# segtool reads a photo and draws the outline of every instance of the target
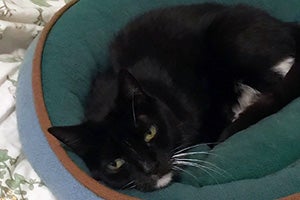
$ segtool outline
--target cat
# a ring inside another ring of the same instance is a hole
[[[300,29],[297,24],[279,21],[260,9],[241,4],[229,6],[212,3],[191,5],[181,5],[153,10],[136,17],[117,33],[110,45],[110,66],[108,70],[97,75],[89,97],[84,120],[82,124],[71,126],[49,128],[49,132],[71,148],[84,160],[94,178],[113,188],[121,189],[133,186],[142,191],[152,191],[169,185],[176,175],[173,156],[176,151],[200,143],[213,144],[223,141],[240,130],[247,128],[261,119],[276,112],[300,94],[299,66],[300,55]],[[281,61],[286,62],[280,65]]]

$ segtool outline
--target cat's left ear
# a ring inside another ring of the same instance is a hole
[[[120,69],[118,80],[119,78],[119,95],[120,95],[129,99],[130,100],[131,100],[133,96],[147,96],[143,90],[141,86],[132,74],[128,71],[124,69],[122,69],[121,71]]]
[[[48,130],[49,134],[50,133],[63,143],[72,149],[76,153],[79,155],[83,155],[87,150],[85,147],[87,146],[86,142],[85,137],[89,137],[88,136],[87,130],[85,124],[79,124],[81,125],[70,126],[50,127]]]

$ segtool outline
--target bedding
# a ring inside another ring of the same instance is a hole
[[[187,169],[201,179],[195,183],[191,176],[182,177],[182,181],[174,183],[168,187],[151,193],[143,193],[135,190],[123,191],[130,197],[99,184],[76,166],[81,166],[74,155],[68,155],[57,140],[46,131],[51,125],[69,125],[79,123],[83,116],[83,109],[86,97],[95,72],[104,70],[107,56],[107,45],[113,34],[133,16],[151,8],[179,3],[204,2],[199,0],[155,0],[151,1],[117,0],[103,0],[98,5],[91,0],[84,0],[61,12],[43,32],[39,41],[32,46],[23,69],[26,73],[22,74],[19,86],[19,126],[23,128],[20,134],[26,154],[34,167],[54,193],[62,199],[127,199],[134,199],[132,196],[148,199],[199,199],[205,197],[205,199],[274,199],[298,192],[300,187],[299,168],[300,148],[298,144],[300,139],[298,135],[300,114],[298,111],[300,106],[299,99],[294,101],[279,113],[268,118],[248,129],[232,137],[224,143],[217,146],[206,160],[213,163],[220,168],[218,176],[214,173],[209,174]],[[299,1],[290,1],[289,6],[280,0],[272,4],[271,0],[259,1],[252,0],[251,4],[265,8],[273,14],[282,19],[291,21],[299,19],[298,7]],[[39,160],[47,158],[48,166],[43,165]],[[249,2],[240,0],[241,1],[226,1],[226,3]],[[93,20],[91,18],[87,13],[93,13]],[[30,137],[25,133],[32,130]],[[78,29],[81,25],[85,29]],[[216,158],[213,154],[220,155]],[[32,52],[36,48],[36,53]]]
[[[55,18],[41,35],[35,39],[23,60],[25,51],[32,40],[43,28],[46,21],[41,23],[38,16],[37,25],[34,20],[19,19],[22,23],[33,24],[30,30],[34,30],[32,38],[26,40],[22,47],[20,51],[15,52],[14,60],[16,65],[12,71],[2,74],[12,74],[8,76],[4,75],[3,82],[7,82],[5,93],[9,93],[3,113],[1,125],[10,123],[14,125],[4,125],[0,132],[0,180],[1,186],[0,195],[13,199],[40,199],[55,198],[47,193],[46,184],[58,199],[134,199],[133,196],[145,199],[208,199],[273,199],[299,192],[300,180],[299,176],[300,166],[299,160],[300,156],[299,136],[300,112],[300,101],[296,100],[279,113],[240,133],[223,144],[217,146],[213,153],[226,157],[226,162],[213,156],[206,158],[226,171],[218,171],[223,174],[216,179],[205,173],[192,172],[202,177],[201,181],[194,182],[190,176],[182,174],[182,181],[174,183],[169,187],[150,193],[144,193],[133,190],[124,192],[130,196],[124,195],[99,184],[76,166],[69,158],[75,159],[77,165],[83,166],[71,152],[67,155],[57,140],[47,134],[47,129],[50,125],[50,120],[53,125],[65,125],[78,123],[82,119],[84,100],[90,86],[95,70],[103,71],[106,60],[106,45],[113,33],[132,16],[153,6],[167,5],[171,2],[177,3],[184,2],[201,2],[201,0],[155,0],[151,1],[119,0],[103,0],[97,4],[90,0],[82,0],[69,9],[65,9]],[[253,4],[263,7],[284,20],[298,20],[300,16],[297,10],[298,0],[291,0],[289,5],[281,1],[270,4],[271,0],[252,0]],[[21,61],[23,65],[18,83],[18,121],[20,129],[20,136],[23,146],[21,148],[16,132],[15,123],[14,103],[16,75]],[[51,14],[66,2],[54,0],[50,1],[34,0],[38,7],[44,9],[51,8]],[[36,171],[45,183],[40,180],[24,157],[23,150]],[[7,42],[7,52],[11,52],[13,41],[22,39],[12,37],[11,42]],[[27,164],[24,170],[16,170],[23,161]],[[259,152],[263,153],[256,159],[247,159]],[[291,137],[283,137],[282,132],[289,133]],[[278,140],[270,140],[274,135],[279,136]],[[10,11],[6,9],[3,13],[8,17]],[[236,148],[242,148],[244,151],[236,152]],[[43,107],[44,99],[48,110]],[[17,19],[11,15],[10,21]],[[77,29],[80,24],[85,29]],[[257,135],[262,137],[262,142],[258,139]],[[243,167],[237,168],[237,162]],[[12,1],[5,1],[6,6]],[[97,23],[98,28],[95,28],[93,23]],[[240,0],[231,2],[248,2]],[[41,78],[44,83],[41,89]],[[93,15],[92,21],[89,14]],[[45,15],[42,19],[48,19]]]
[[[43,182],[35,172],[28,161],[23,152],[18,133],[16,115],[16,87],[18,80],[19,68],[23,60],[28,47],[32,41],[43,29],[45,24],[49,21],[56,11],[62,7],[68,0],[0,0],[0,199],[3,200],[41,200],[54,200],[55,198]]]

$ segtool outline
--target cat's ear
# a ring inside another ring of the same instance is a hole
[[[124,69],[122,69],[121,71],[120,69],[118,80],[119,78],[119,95],[123,96],[121,97],[126,97],[131,100],[134,95],[145,95],[145,94],[142,88],[138,82],[135,78],[131,73]]]
[[[48,130],[49,134],[50,133],[63,143],[69,147],[73,150],[78,154],[84,154],[87,150],[87,146],[85,143],[85,137],[88,137],[88,131],[85,124],[79,124],[81,125],[69,126],[50,127]]]

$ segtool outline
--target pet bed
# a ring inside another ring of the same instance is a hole
[[[37,1],[25,0],[0,0],[0,200],[16,199],[23,200],[27,199],[34,200],[54,200],[55,198],[48,189],[42,182],[24,155],[21,143],[19,137],[16,116],[16,89],[18,81],[19,69],[27,49],[32,41],[42,30],[45,24],[48,23],[57,10],[58,10],[65,4],[65,0],[58,0],[54,1],[50,0]]]
[[[205,160],[208,171],[191,168],[185,169],[187,173],[182,173],[180,182],[176,182],[165,188],[154,192],[145,193],[134,190],[116,191],[97,182],[89,176],[85,166],[79,158],[71,152],[64,149],[60,142],[46,131],[50,126],[71,125],[80,123],[83,118],[83,112],[86,98],[96,73],[105,70],[108,53],[108,44],[115,33],[133,17],[150,9],[172,5],[197,3],[206,2],[199,0],[142,0],[138,1],[130,0],[103,0],[98,2],[91,0],[83,0],[76,3],[72,2],[62,9],[52,20],[44,30],[37,43],[32,44],[31,49],[25,59],[19,80],[17,102],[17,111],[21,141],[26,155],[36,171],[58,199],[133,199],[137,198],[148,199],[274,199],[300,192],[300,99],[295,100],[279,112],[265,119],[253,126],[233,136],[223,143],[216,146]],[[222,3],[248,3],[267,10],[273,15],[286,21],[293,21],[300,20],[300,2],[296,0],[290,0],[289,3],[283,1],[261,0],[227,1]]]

